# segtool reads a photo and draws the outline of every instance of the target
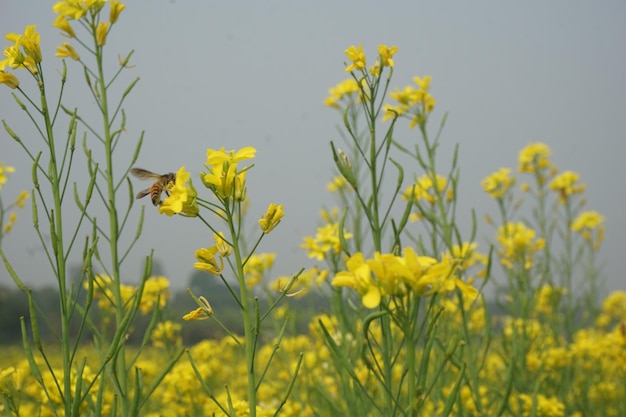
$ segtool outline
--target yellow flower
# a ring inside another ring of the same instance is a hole
[[[336,274],[331,283],[333,286],[342,287],[348,287],[352,288],[361,296],[363,305],[367,308],[373,309],[379,306],[381,301],[381,294],[380,290],[372,278],[370,266],[366,263],[362,253],[358,252],[347,260],[346,265],[348,270],[339,272]]]
[[[65,0],[57,2],[53,6],[53,11],[63,17],[76,20],[81,18],[85,14],[87,10],[82,0]]]
[[[239,201],[245,200],[245,179],[247,167],[239,171],[237,170],[238,162],[254,158],[256,151],[253,147],[246,147],[236,152],[233,150],[225,152],[223,147],[219,150],[207,149],[207,165],[208,173],[202,173],[201,176],[203,182],[206,187],[213,191],[218,198],[225,199],[234,198]]]
[[[4,226],[4,233],[7,234],[11,231],[13,226],[17,219],[17,215],[15,212],[11,212],[9,218],[9,219],[5,225]]]
[[[196,250],[194,254],[199,262],[194,263],[194,268],[206,271],[214,275],[220,275],[223,270],[224,265],[222,256],[219,253],[217,246],[213,246],[209,248],[203,248]]]
[[[24,34],[8,33],[6,39],[15,43],[4,49],[4,54],[7,58],[0,62],[0,71],[3,71],[8,64],[12,69],[25,68],[35,75],[38,71],[37,64],[40,63],[42,58],[40,46],[40,35],[36,31],[36,25],[30,25],[25,28]]]
[[[200,307],[188,313],[183,316],[183,320],[187,321],[196,320],[205,320],[207,319],[211,316],[207,314],[203,308]]]
[[[353,100],[360,92],[359,84],[352,78],[349,78],[337,84],[336,86],[329,89],[329,96],[325,99],[324,104],[326,106],[339,108],[339,102],[343,100],[344,98],[348,100]]]
[[[190,173],[185,171],[185,167],[183,165],[177,172],[175,182],[168,190],[170,193],[169,197],[163,202],[159,208],[159,213],[171,216],[175,214],[180,214],[187,217],[196,217],[199,211],[196,198],[197,196],[197,192],[194,188],[190,178]]]
[[[17,88],[19,85],[19,79],[15,76],[13,74],[4,72],[5,71],[0,71],[0,84],[5,84],[9,87],[13,89]]]
[[[588,211],[580,214],[574,221],[571,226],[571,230],[582,235],[583,239],[584,239],[592,244],[594,249],[598,250],[604,238],[604,216],[595,211]]]
[[[182,325],[168,320],[164,322],[159,322],[154,329],[150,338],[155,348],[162,348],[174,346],[180,346],[182,343],[182,338],[181,333],[182,329]]]
[[[327,190],[330,192],[335,192],[346,189],[347,187],[347,182],[343,176],[341,175],[336,175],[327,186]]]
[[[551,167],[551,163],[549,159],[551,152],[548,146],[543,143],[531,143],[519,152],[519,171],[522,172],[536,173],[537,170],[542,170]]]
[[[346,72],[350,72],[354,70],[363,71],[366,67],[366,59],[365,55],[363,51],[362,44],[359,44],[358,48],[353,45],[344,51],[348,58],[352,63],[346,67]]]
[[[75,33],[69,22],[66,17],[62,15],[58,15],[54,22],[53,21],[53,26],[59,29],[63,32],[63,35],[69,38],[73,38],[75,37]]]
[[[511,176],[511,169],[507,168],[501,168],[500,170],[493,173],[484,179],[481,184],[483,188],[492,198],[499,199],[503,198],[509,190],[515,183],[515,178]]]
[[[388,47],[387,45],[382,45],[382,44],[378,46],[378,51],[380,55],[383,68],[384,67],[394,67],[393,55],[398,51],[398,48],[395,46]]]
[[[20,209],[25,207],[25,201],[29,198],[29,194],[26,190],[22,190],[20,194],[18,196],[15,203]]]
[[[275,228],[279,224],[281,220],[284,215],[283,209],[283,205],[278,205],[271,203],[268,208],[266,212],[259,221],[260,227],[263,233],[267,234]]]
[[[69,44],[66,42],[62,42],[62,46],[57,46],[57,53],[54,55],[57,57],[69,57],[74,60],[77,61],[81,58],[80,57],[76,50]]]
[[[215,244],[221,256],[229,256],[232,252],[232,246],[224,239],[224,235],[223,232],[218,233],[220,234],[213,233]]]
[[[15,168],[11,166],[4,165],[4,164],[0,162],[0,189],[2,189],[2,187],[6,182],[8,178],[7,174],[9,173],[13,173],[15,170]]]
[[[99,46],[103,46],[106,44],[106,40],[109,28],[110,28],[110,22],[99,22],[98,26],[96,29],[96,37],[97,43]]]
[[[570,195],[577,194],[584,192],[586,188],[585,184],[577,183],[579,179],[579,174],[571,171],[564,171],[553,179],[549,185],[549,188],[559,193],[559,203],[564,204]]]
[[[315,238],[308,236],[304,238],[304,242],[299,246],[305,249],[308,249],[308,254],[309,258],[314,258],[318,260],[323,260],[328,252],[335,254],[339,254],[341,250],[338,227],[340,225],[336,222],[318,228]],[[352,234],[344,231],[344,237],[346,240],[352,238]]]
[[[109,19],[111,23],[112,24],[116,23],[122,11],[125,9],[126,5],[122,4],[122,2],[121,1],[111,0],[110,7],[110,17]]]
[[[246,280],[246,285],[250,288],[261,282],[266,272],[270,270],[273,266],[275,261],[276,255],[275,253],[261,253],[259,254],[255,254],[250,257],[244,266],[244,273]]]
[[[152,311],[154,307],[158,302],[158,308],[163,308],[166,304],[169,298],[169,291],[168,289],[170,284],[166,277],[160,276],[154,276],[147,279],[145,285],[139,308],[144,315]]]
[[[538,251],[544,248],[546,242],[541,238],[535,240],[535,231],[527,227],[522,223],[509,223],[502,226],[498,229],[498,241],[502,247],[499,251],[503,264],[508,267],[511,267],[513,262],[520,262],[525,269],[531,269],[533,262],[533,254]]]

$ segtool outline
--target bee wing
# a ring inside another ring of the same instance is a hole
[[[160,175],[144,169],[138,168],[132,168],[130,172],[136,177],[140,179],[147,180],[157,180],[162,176]]]
[[[150,194],[151,192],[151,188],[148,188],[141,191],[136,195],[136,199],[140,199]]]

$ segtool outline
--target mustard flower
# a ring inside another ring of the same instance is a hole
[[[29,198],[29,194],[26,190],[22,190],[20,194],[18,196],[15,202],[15,203],[20,209],[25,207],[25,201]]]
[[[239,162],[254,158],[256,151],[253,147],[246,147],[236,152],[233,150],[225,152],[223,147],[219,150],[208,149],[206,166],[208,169],[208,173],[202,173],[201,177],[205,186],[210,189],[220,198],[226,199],[233,198],[242,202],[245,198],[245,176],[247,168],[238,171],[237,168]]]
[[[275,261],[276,255],[275,253],[262,253],[258,254],[252,254],[244,266],[244,273],[248,287],[251,288],[261,282],[266,272],[270,270],[273,266]]]
[[[208,248],[203,248],[196,250],[194,254],[199,262],[194,263],[194,268],[206,271],[214,275],[220,275],[223,270],[224,266],[223,259],[218,250],[217,246],[213,246]]]
[[[220,254],[221,255],[225,257],[229,256],[232,252],[232,246],[225,240],[223,232],[218,233],[220,234],[213,233],[215,244]]]
[[[111,0],[110,5],[110,15],[109,19],[111,23],[112,24],[116,23],[121,13],[126,7],[121,1],[113,0]]]
[[[517,397],[521,400],[522,404],[523,415],[527,415],[529,416],[532,414],[537,416],[552,417],[565,417],[565,405],[556,397],[547,397],[541,394],[531,395],[521,394]]]
[[[447,183],[447,178],[438,174],[436,177],[436,184],[430,175],[425,174],[419,178],[416,183],[407,187],[404,194],[401,196],[408,201],[413,196],[413,201],[425,200],[431,205],[436,203],[437,199],[437,194],[443,193]],[[449,201],[453,198],[452,191],[449,187],[446,192],[446,199]]]
[[[154,347],[159,348],[164,348],[173,346],[180,346],[182,343],[182,338],[181,334],[182,328],[182,324],[169,321],[159,322],[155,327],[150,337],[151,340]]]
[[[362,253],[359,252],[348,259],[346,263],[347,271],[339,271],[332,280],[331,285],[338,287],[349,287],[355,290],[361,296],[363,305],[367,308],[373,309],[379,306],[381,301],[381,293],[379,288],[376,284],[372,277],[370,266],[366,263]]]
[[[81,58],[80,57],[77,51],[71,45],[66,42],[62,42],[62,46],[57,46],[57,52],[54,56],[63,58],[65,57],[69,57],[74,60],[77,61]]]
[[[413,79],[418,88],[411,86],[407,86],[402,90],[396,89],[389,94],[390,99],[397,100],[399,104],[395,106],[387,104],[383,107],[385,111],[383,117],[383,121],[399,116],[408,116],[410,120],[409,127],[412,128],[426,120],[428,114],[434,110],[436,101],[429,91],[429,88],[432,77],[427,75],[423,78],[416,76]]]
[[[535,231],[527,227],[522,223],[511,223],[509,222],[499,228],[497,239],[501,246],[499,253],[502,258],[502,262],[506,267],[511,268],[514,262],[521,261],[525,269],[530,269],[533,263],[532,261],[534,253],[544,248],[545,244],[544,238],[535,239]]]
[[[584,239],[592,244],[595,249],[598,249],[604,237],[604,216],[595,211],[587,211],[580,214],[574,221],[571,226],[571,230],[580,234],[581,234]]]
[[[561,297],[567,293],[567,289],[550,285],[545,285],[541,287],[537,293],[537,299],[535,307],[535,311],[549,316],[553,314],[560,303]]]
[[[348,184],[345,178],[341,175],[336,175],[327,185],[327,190],[330,192],[336,192],[347,189]]]
[[[360,88],[358,83],[352,78],[349,78],[337,84],[336,86],[329,89],[329,96],[325,99],[324,104],[325,106],[339,108],[339,102],[345,99],[351,100],[358,96],[360,92]]]
[[[378,46],[378,51],[381,58],[381,63],[383,67],[394,67],[393,55],[398,51],[398,46],[393,46],[389,47],[382,44]]]
[[[503,198],[510,189],[515,183],[515,178],[511,174],[511,169],[507,168],[503,168],[487,176],[481,183],[483,188],[492,198],[499,199]]]
[[[190,312],[183,316],[183,320],[187,321],[194,320],[205,320],[212,316],[214,312],[209,302],[204,296],[198,297],[203,306],[196,309]]]
[[[159,207],[159,213],[171,216],[175,214],[180,214],[187,217],[196,217],[199,211],[196,198],[197,196],[197,192],[193,186],[190,177],[190,173],[186,171],[183,165],[177,172],[175,182],[168,189],[170,195]]]
[[[8,220],[4,226],[3,230],[5,234],[8,234],[12,229],[17,219],[17,215],[15,212],[11,212]]]
[[[25,28],[24,34],[8,33],[6,39],[15,43],[4,49],[4,54],[7,58],[0,62],[0,71],[4,71],[7,65],[14,69],[21,68],[25,68],[34,75],[38,73],[37,63],[41,62],[42,56],[40,46],[40,37],[35,25],[30,25]]]
[[[19,79],[15,76],[13,74],[4,72],[5,71],[0,71],[0,84],[4,84],[13,89],[17,88],[19,85]]]
[[[275,228],[279,224],[281,220],[284,215],[283,209],[283,205],[278,205],[271,203],[268,208],[265,214],[259,219],[259,223],[261,230],[264,234],[267,234]]]
[[[548,187],[559,194],[559,203],[564,204],[569,196],[581,193],[585,191],[586,185],[578,182],[579,178],[579,174],[571,171],[565,171],[553,178]]]
[[[142,296],[139,308],[141,312],[145,315],[151,312],[158,302],[158,308],[163,308],[167,303],[170,294],[168,289],[170,284],[166,277],[160,276],[149,277],[146,281],[144,288],[143,296]]]
[[[307,250],[309,258],[314,258],[318,260],[322,260],[326,257],[328,252],[339,254],[341,251],[339,236],[339,223],[333,223],[318,227],[316,237],[305,237],[303,243],[299,246]],[[346,240],[352,238],[352,234],[344,231],[344,237]]]
[[[53,21],[53,26],[61,30],[63,35],[69,38],[73,38],[75,37],[75,33],[69,22],[66,17],[62,15],[58,15],[54,22]]]
[[[539,170],[550,168],[552,165],[549,158],[551,151],[547,145],[543,143],[531,143],[519,152],[519,165],[518,170],[521,172],[535,173]]]
[[[348,48],[344,52],[348,57],[348,58],[352,63],[346,67],[345,72],[350,72],[354,70],[363,71],[366,67],[366,59],[365,55],[363,51],[362,44],[359,44],[358,48],[353,45]]]
[[[0,162],[0,191],[6,182],[8,178],[8,174],[15,172],[15,168],[11,166],[4,165],[4,164]]]
[[[96,39],[97,43],[99,46],[103,46],[106,44],[106,40],[107,36],[110,26],[110,22],[99,22],[99,23],[96,29]]]
[[[53,10],[54,12],[67,18],[77,20],[81,18],[88,12],[92,14],[98,13],[104,6],[107,0],[62,0],[64,1],[59,1],[53,5]]]

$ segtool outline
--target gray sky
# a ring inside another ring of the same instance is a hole
[[[125,83],[137,76],[142,78],[125,105],[129,144],[145,129],[144,148],[137,165],[158,172],[174,171],[183,164],[196,176],[202,169],[207,148],[255,146],[258,151],[254,169],[249,174],[248,190],[253,202],[250,217],[252,227],[270,202],[284,203],[286,216],[281,224],[263,243],[260,250],[278,252],[275,274],[286,274],[313,264],[299,247],[302,236],[314,234],[320,208],[333,202],[325,189],[333,166],[328,141],[337,138],[338,113],[322,106],[329,87],[344,79],[345,48],[362,43],[371,64],[378,44],[398,45],[393,87],[404,87],[414,75],[433,75],[431,90],[438,103],[430,124],[433,131],[444,112],[449,112],[440,156],[442,165],[456,142],[461,144],[461,218],[469,218],[469,209],[496,214],[496,206],[481,189],[480,180],[502,166],[517,167],[517,152],[530,142],[543,141],[553,149],[553,160],[561,169],[576,170],[587,185],[588,208],[599,211],[608,218],[606,238],[601,255],[609,289],[625,288],[620,261],[626,241],[626,220],[623,215],[626,142],[623,119],[626,112],[626,54],[626,2],[619,0],[596,2],[566,0],[511,2],[486,1],[406,2],[263,1],[255,2],[130,0],[107,43],[112,69],[118,54],[134,49],[133,70],[124,74]],[[159,216],[155,210],[147,210],[143,236],[125,270],[129,282],[136,282],[143,258],[152,247],[174,286],[183,287],[193,271],[194,249],[212,244],[211,234],[195,220]],[[31,0],[0,0],[0,32],[22,32],[26,24],[36,24],[42,38],[47,81],[52,86],[61,61],[53,56],[57,45],[65,39],[51,25],[54,18],[50,3]],[[25,281],[34,284],[49,282],[27,208],[4,245]],[[5,201],[30,184],[30,162],[3,130],[0,134],[0,160],[18,169],[2,191]],[[0,116],[26,138],[32,129],[4,86],[0,92]],[[70,77],[79,87],[69,89],[65,102],[93,115],[95,106],[84,96],[82,69],[69,61]],[[0,267],[0,284],[11,284],[5,270]],[[482,237],[491,232],[484,226],[479,236],[482,250],[487,250]],[[143,185],[135,182],[135,192]]]

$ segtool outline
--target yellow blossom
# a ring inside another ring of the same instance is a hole
[[[232,246],[225,240],[223,232],[218,233],[220,234],[213,233],[215,244],[218,250],[221,255],[226,257],[230,255],[232,252]]]
[[[175,214],[180,214],[187,217],[192,217],[197,216],[199,210],[196,199],[197,193],[190,178],[190,173],[186,171],[184,165],[177,171],[175,181],[168,189],[170,195],[159,207],[159,213],[171,216]]]
[[[226,151],[222,148],[219,150],[208,149],[206,166],[208,169],[208,173],[202,173],[201,177],[205,186],[214,192],[216,196],[222,199],[228,199],[233,198],[242,202],[245,198],[245,178],[247,167],[242,170],[237,170],[239,162],[254,158],[256,151],[253,147],[246,147],[236,152],[234,150]]]
[[[99,23],[96,29],[96,37],[97,43],[99,46],[103,46],[106,44],[106,40],[107,36],[110,26],[110,22],[99,22]]]
[[[584,239],[592,244],[593,248],[598,250],[604,238],[604,216],[595,211],[587,211],[580,214],[574,221],[571,226],[571,230],[580,234]]]
[[[510,268],[514,262],[520,262],[525,269],[531,269],[533,262],[533,254],[542,249],[545,245],[545,241],[541,238],[535,240],[535,231],[527,227],[522,223],[507,223],[498,229],[498,241],[502,247],[498,251],[502,259],[503,264]]]
[[[339,223],[332,223],[319,227],[315,237],[308,236],[304,238],[304,242],[299,246],[306,249],[307,249],[309,258],[314,258],[322,261],[326,257],[328,252],[335,254],[339,254],[341,250],[339,235]],[[352,234],[344,231],[344,239],[348,239],[352,238]]]
[[[213,246],[208,248],[203,248],[196,250],[194,254],[199,262],[194,263],[194,268],[206,271],[214,275],[220,275],[224,267],[223,259],[218,250],[217,246]]]
[[[66,17],[62,15],[58,15],[54,22],[53,21],[53,26],[59,29],[63,32],[63,35],[69,38],[73,38],[75,37],[75,33],[69,22]]]
[[[116,23],[121,13],[126,7],[121,1],[113,0],[111,0],[110,7],[110,15],[109,19],[111,23],[112,24]]]
[[[349,78],[337,84],[336,86],[329,89],[329,96],[325,99],[324,104],[326,106],[339,108],[339,102],[345,99],[351,100],[358,96],[360,89],[359,85],[353,78]]]
[[[66,42],[62,42],[62,46],[57,46],[57,53],[54,55],[57,57],[69,57],[74,60],[79,61],[80,57],[76,50],[74,49],[72,45],[71,45]]]
[[[522,172],[535,173],[539,170],[543,170],[550,167],[552,165],[549,159],[551,152],[548,146],[543,143],[531,143],[519,152],[519,171]]]
[[[365,261],[363,255],[359,252],[348,259],[346,263],[347,271],[341,271],[336,274],[331,283],[333,286],[353,288],[361,297],[364,306],[371,309],[378,307],[381,300],[381,294],[379,289],[372,277],[370,267]]]
[[[196,320],[205,320],[207,319],[211,316],[207,314],[203,308],[200,307],[188,313],[183,316],[183,320],[187,321]]]
[[[259,221],[259,224],[262,232],[266,234],[273,230],[280,222],[283,216],[284,216],[283,205],[277,205],[274,203],[270,203],[266,212]]]
[[[366,58],[363,49],[362,44],[359,44],[358,48],[353,45],[344,51],[348,58],[352,63],[346,67],[345,72],[350,72],[354,70],[363,71],[366,67]]]
[[[337,175],[332,179],[330,183],[327,184],[327,190],[330,192],[335,192],[346,189],[347,187],[347,182],[343,176],[341,175]]]
[[[14,75],[13,74],[2,71],[0,71],[0,84],[4,84],[13,89],[17,88],[19,85],[19,79]]]
[[[509,190],[515,183],[515,178],[511,174],[511,169],[507,168],[501,168],[501,169],[493,173],[484,179],[481,184],[483,188],[492,198],[499,199],[503,198]]]
[[[20,209],[25,207],[25,201],[29,198],[29,194],[26,190],[22,190],[20,194],[18,196],[15,202],[15,203]]]
[[[182,324],[169,321],[159,322],[155,327],[150,337],[154,347],[159,348],[163,348],[175,346],[180,346],[182,343],[182,338],[181,334],[182,328]]]
[[[0,162],[0,189],[2,189],[2,187],[6,182],[8,178],[7,174],[15,172],[15,168],[11,166],[4,165],[4,164]]]
[[[9,216],[9,218],[5,225],[3,230],[5,234],[8,234],[12,229],[17,219],[17,215],[15,212],[11,212]]]
[[[393,46],[389,47],[382,44],[378,46],[378,51],[381,58],[381,62],[383,67],[394,67],[393,55],[398,51],[398,46]]]
[[[578,182],[579,178],[579,174],[571,171],[565,171],[553,178],[548,187],[559,194],[559,203],[564,204],[569,196],[581,193],[585,191],[586,185]]]

